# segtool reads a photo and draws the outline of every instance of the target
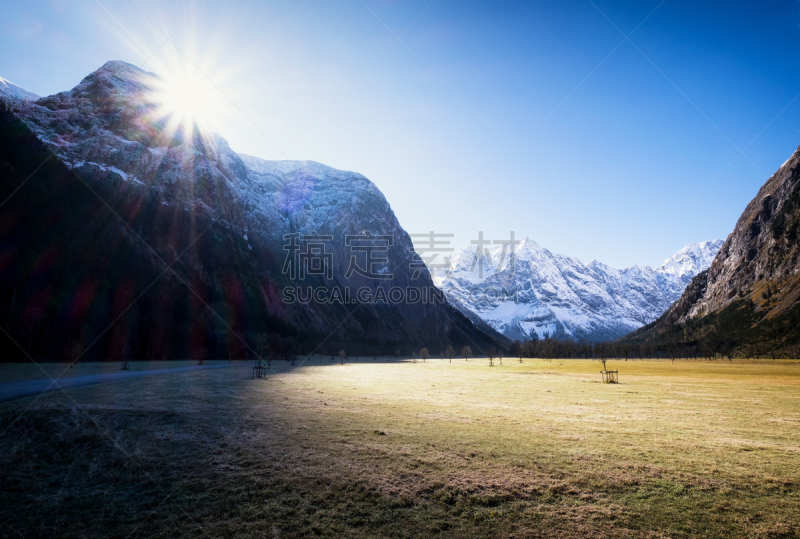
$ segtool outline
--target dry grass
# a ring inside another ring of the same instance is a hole
[[[614,361],[608,367],[620,369],[620,385],[600,384],[599,363],[578,360],[506,362],[491,369],[485,360],[430,360],[426,363],[357,361],[343,366],[316,359],[291,369],[283,364],[270,378],[250,380],[248,365],[105,384],[71,390],[70,397],[56,393],[41,398],[0,440],[3,486],[0,492],[0,537],[299,536],[712,537],[797,537],[800,531],[800,364],[789,362]],[[32,398],[0,405],[3,430],[31,402]],[[22,380],[31,366],[4,366]],[[100,368],[86,363],[75,370]]]

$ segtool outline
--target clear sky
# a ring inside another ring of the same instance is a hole
[[[43,96],[69,89],[109,59],[123,60],[160,74],[201,71],[215,127],[237,151],[269,159],[308,159],[365,174],[383,191],[406,231],[455,233],[454,248],[470,243],[481,229],[489,239],[528,236],[552,251],[621,267],[636,264],[654,266],[688,243],[726,237],[757,188],[800,146],[800,4],[796,0],[751,2],[564,0],[518,2],[359,0],[270,2],[215,0],[170,3],[140,0],[0,2],[0,76]]]

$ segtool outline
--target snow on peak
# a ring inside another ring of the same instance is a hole
[[[679,278],[683,278],[687,276],[692,277],[710,266],[717,253],[722,246],[724,242],[723,240],[713,240],[699,243],[691,243],[670,257],[666,259],[656,271],[660,273],[667,274]]]
[[[38,100],[41,96],[12,83],[6,79],[0,77],[0,95],[12,98],[33,101]]]

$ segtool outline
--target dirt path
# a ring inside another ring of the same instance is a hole
[[[62,378],[55,380],[49,379],[27,380],[0,384],[0,403],[28,396],[37,395],[41,393],[101,383],[156,375],[198,370],[228,367],[230,365],[196,365],[192,366],[140,371],[126,371]]]

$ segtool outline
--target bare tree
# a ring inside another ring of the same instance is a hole
[[[509,349],[510,355],[518,357],[520,363],[522,363],[523,347],[519,341],[514,341]]]
[[[472,351],[470,346],[463,346],[461,350],[461,354],[464,358],[465,356],[465,361],[468,361],[468,358],[472,356]]]
[[[344,349],[340,349],[338,354],[342,365],[343,365],[346,358],[347,357],[346,352]]]
[[[424,363],[428,358],[429,356],[429,351],[428,349],[423,347],[420,351],[420,356],[423,360]]]
[[[603,370],[606,371],[607,369],[606,364],[607,358],[603,357],[602,357],[598,360],[602,363],[603,366]]]
[[[68,351],[68,358],[70,362],[70,368],[74,367],[78,362],[81,355],[81,347],[80,343],[76,341],[69,346]]]
[[[452,363],[452,359],[455,354],[455,350],[449,343],[444,353],[449,358],[449,362]]]
[[[606,366],[607,356],[607,349],[604,347],[599,347],[597,360],[602,363],[603,367],[601,373],[604,383],[618,383],[618,371],[608,371]]]
[[[256,349],[259,355],[258,360],[259,362],[263,360],[268,355],[269,351],[269,339],[267,333],[259,333],[256,337]]]
[[[491,347],[488,352],[489,366],[493,366],[494,357],[497,355],[496,349],[493,347]]]
[[[206,348],[202,347],[201,347],[196,350],[195,355],[196,358],[198,362],[197,364],[199,365],[203,365],[208,356],[208,352]]]
[[[395,349],[394,354],[397,359],[399,359],[401,355],[401,351],[399,349]]]
[[[120,347],[120,355],[122,364],[121,366],[121,370],[129,370],[129,359],[131,351],[131,345],[125,344]]]

